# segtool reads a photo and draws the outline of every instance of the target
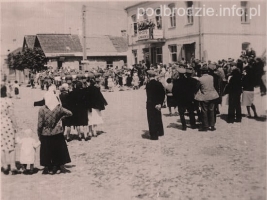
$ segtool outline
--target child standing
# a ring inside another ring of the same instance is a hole
[[[31,129],[28,129],[23,132],[24,136],[23,138],[19,138],[19,137],[16,138],[16,142],[19,144],[21,144],[20,153],[20,162],[22,165],[23,174],[27,174],[32,175],[34,172],[34,165],[36,149],[40,144],[40,141],[33,138],[33,133]],[[31,169],[27,170],[29,166],[30,168]]]
[[[172,115],[172,111],[171,107],[175,107],[174,108],[175,111],[176,105],[175,99],[172,93],[173,83],[172,84],[172,79],[170,78],[167,79],[167,83],[165,87],[165,88],[167,99],[167,105],[169,109],[169,113],[170,117]]]
[[[139,89],[139,82],[140,84],[139,78],[137,73],[134,73],[133,79],[132,82],[133,86],[133,90],[135,90]]]
[[[14,91],[15,97],[16,99],[20,99],[19,92],[19,88],[18,81],[13,82],[15,83],[13,87],[14,87]]]
[[[114,83],[111,75],[110,75],[107,81],[108,81],[108,84],[109,92],[113,92]]]

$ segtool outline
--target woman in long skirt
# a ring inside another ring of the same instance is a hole
[[[97,125],[102,124],[103,124],[102,113],[101,115],[101,110],[104,110],[107,103],[100,90],[100,88],[93,78],[90,81],[90,85],[87,89],[88,105],[88,114],[89,136],[97,136],[96,129]],[[87,139],[89,139],[88,136]]]
[[[78,134],[78,140],[81,141],[83,137],[82,135],[82,131],[85,134],[87,126],[88,126],[88,114],[86,106],[86,88],[83,88],[83,86],[81,82],[77,80],[76,87],[71,93],[70,91],[70,98],[71,110],[73,114],[72,119],[72,126],[75,126],[77,130]]]
[[[251,107],[254,113],[254,118],[257,118],[258,116],[257,114],[255,105],[253,104],[254,98],[254,88],[255,78],[253,73],[253,69],[251,65],[248,65],[245,70],[246,72],[245,76],[243,78],[243,91],[242,102],[242,106],[247,106],[248,118],[252,118],[251,112],[250,111],[250,107]]]
[[[61,120],[65,117],[71,116],[72,114],[70,111],[62,107],[60,103],[56,94],[52,91],[45,94],[44,100],[46,104],[39,109],[38,118],[38,135],[41,143],[40,152],[40,165],[44,166],[43,174],[48,174],[52,169],[52,174],[56,174],[59,169],[61,173],[69,173],[70,171],[65,168],[64,164],[71,162],[68,150],[63,133],[62,121]]]

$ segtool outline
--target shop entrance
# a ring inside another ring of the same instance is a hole
[[[195,56],[195,41],[194,43],[188,44],[184,44],[183,47],[184,53],[184,57],[187,62],[190,62],[191,58]]]

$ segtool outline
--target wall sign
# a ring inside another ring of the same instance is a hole
[[[138,40],[142,40],[149,39],[149,29],[145,29],[145,30],[138,31]]]

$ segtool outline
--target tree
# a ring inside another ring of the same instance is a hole
[[[32,49],[28,48],[25,48],[23,52],[19,52],[15,54],[12,53],[8,54],[7,63],[8,67],[11,69],[23,70],[27,68],[33,70],[40,71],[46,68],[45,65],[46,63],[47,65],[47,59],[41,48],[36,48]]]

